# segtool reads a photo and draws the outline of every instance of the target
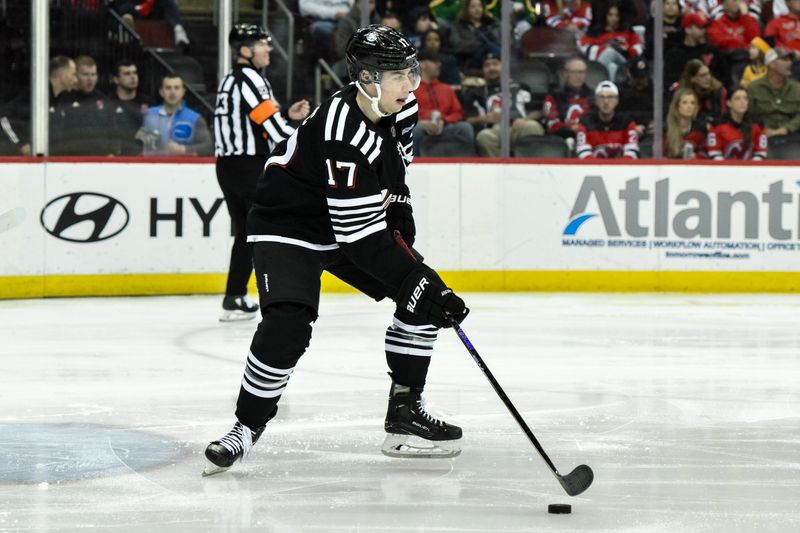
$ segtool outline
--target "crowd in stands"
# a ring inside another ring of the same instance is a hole
[[[342,79],[346,79],[344,48],[350,34],[361,25],[362,4],[368,1],[371,20],[401,29],[418,49],[423,81],[415,94],[419,104],[419,122],[414,133],[414,153],[424,156],[500,156],[501,125],[509,127],[512,148],[536,143],[538,139],[564,143],[565,153],[581,159],[646,157],[651,152],[654,132],[653,91],[660,90],[664,97],[663,155],[675,159],[764,159],[772,147],[800,145],[800,69],[793,68],[800,52],[800,0],[651,0],[663,4],[663,32],[656,36],[646,0],[528,0],[512,2],[512,58],[501,57],[500,0],[298,0],[289,4],[304,22],[310,59],[325,58]],[[200,115],[183,103],[185,88],[180,76],[165,77],[160,88],[161,105],[137,91],[137,65],[122,61],[110,75],[112,87],[107,95],[97,89],[97,64],[88,56],[74,58],[56,57],[51,61],[51,153],[75,155],[209,155],[213,133]],[[524,56],[525,34],[549,29],[567,33],[575,40],[575,54],[545,61]],[[161,13],[174,28],[176,41],[188,42],[175,0],[110,2],[134,26],[137,18]],[[501,67],[506,60],[511,64],[509,116],[501,114]],[[654,89],[653,70],[655,39],[661,39],[664,55],[663,86]],[[551,77],[545,87],[528,84],[527,65],[544,63]],[[29,153],[23,134],[17,133],[14,153]],[[0,110],[1,129],[14,126]]]

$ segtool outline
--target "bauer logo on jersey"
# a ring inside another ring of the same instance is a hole
[[[88,243],[101,241],[112,238],[122,232],[129,223],[129,210],[119,201],[105,194],[89,192],[76,192],[57,197],[49,202],[41,211],[40,220],[42,226],[49,234],[62,240],[81,243]]]

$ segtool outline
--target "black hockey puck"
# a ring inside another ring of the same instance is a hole
[[[571,514],[571,505],[567,504],[548,504],[548,512],[552,514]]]

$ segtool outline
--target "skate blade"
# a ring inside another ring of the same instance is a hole
[[[453,445],[456,441],[432,441],[408,435],[394,434],[387,434],[380,452],[389,457],[398,458],[420,458],[441,459],[452,458],[460,455],[461,449]]]
[[[220,467],[216,465],[212,464],[208,464],[202,472],[202,477],[207,477],[222,473],[228,470],[231,467]]]
[[[248,313],[240,311],[224,311],[219,318],[219,322],[233,322],[249,320],[255,319],[259,312]]]

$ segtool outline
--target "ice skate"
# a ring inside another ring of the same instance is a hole
[[[459,455],[461,451],[455,442],[463,436],[461,428],[433,417],[427,412],[421,395],[422,390],[399,385],[393,382],[391,387],[387,414],[384,427],[387,434],[382,447],[382,453],[390,457],[409,458],[450,458]]]
[[[250,452],[253,446],[258,440],[265,429],[265,425],[253,430],[237,421],[229,432],[219,440],[211,442],[205,450],[205,456],[210,462],[202,473],[204,477],[220,473],[229,469],[236,461],[244,459]]]
[[[247,294],[242,296],[225,296],[222,304],[223,312],[219,319],[222,322],[227,322],[249,320],[254,318],[258,315],[259,305],[252,300]]]

